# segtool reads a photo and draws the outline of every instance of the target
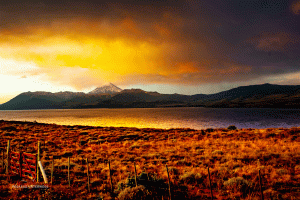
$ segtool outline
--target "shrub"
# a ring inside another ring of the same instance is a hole
[[[163,179],[156,176],[151,176],[151,175],[144,172],[141,172],[137,177],[138,187],[143,186],[144,189],[148,191],[152,191],[147,193],[148,196],[161,196],[166,195],[167,190],[168,186]],[[136,187],[135,181],[135,177],[134,176],[130,176],[125,180],[127,181],[120,181],[118,184],[118,190],[116,191],[121,191],[120,196],[123,191],[129,191],[128,188],[132,188]]]
[[[178,166],[190,166],[193,164],[191,162],[187,161],[184,159],[180,160],[179,160],[174,163]]]
[[[203,178],[201,174],[197,173],[187,172],[189,173],[186,173],[181,176],[180,177],[179,181],[180,183],[193,184],[201,184],[199,183],[203,182]]]
[[[237,130],[237,127],[233,125],[231,125],[226,128],[229,130]]]
[[[207,128],[205,131],[208,133],[214,132],[214,129],[210,128]]]
[[[168,167],[169,174],[171,175],[175,175],[176,176],[180,174],[179,170],[177,168],[173,167]]]
[[[117,185],[117,190],[116,188],[115,192],[119,192],[125,189],[126,187],[126,181],[124,180],[122,180],[118,182]]]
[[[289,174],[289,171],[287,169],[281,168],[279,169],[276,170],[276,171],[278,175],[282,175]]]
[[[295,168],[295,174],[300,174],[300,165],[296,165]]]
[[[224,154],[223,151],[219,150],[216,150],[211,153],[214,155],[218,155],[216,154],[223,155]]]
[[[134,200],[138,199],[143,200],[152,200],[151,193],[143,186],[141,185],[136,187],[130,188],[126,188],[121,192],[119,193],[118,198],[120,200]]]
[[[129,147],[130,150],[135,149],[141,148],[140,147],[140,145],[136,144],[134,144]]]
[[[251,188],[251,184],[250,182],[246,180],[241,177],[234,177],[224,182],[224,186],[231,190],[235,192],[239,192],[243,194],[242,195],[243,197],[247,196],[248,193]]]

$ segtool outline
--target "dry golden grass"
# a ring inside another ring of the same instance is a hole
[[[37,189],[18,189],[12,188],[13,185],[22,184],[17,177],[11,177],[10,182],[2,170],[1,177],[0,194],[7,199],[26,199],[41,196],[45,198],[92,199],[103,197],[105,199],[160,199],[169,197],[166,164],[170,175],[173,199],[210,199],[210,192],[207,167],[210,169],[214,197],[218,199],[260,199],[258,171],[262,174],[263,187],[265,199],[299,199],[300,193],[300,128],[260,129],[242,129],[238,130],[220,129],[211,130],[173,129],[168,130],[147,128],[146,129],[130,128],[74,126],[61,126],[53,124],[42,124],[27,122],[14,122],[0,121],[0,141],[2,148],[6,148],[7,140],[11,140],[12,150],[37,153],[37,141],[41,141],[42,151],[42,162],[49,180],[52,160],[54,157],[54,177],[53,185],[49,184],[49,190]],[[68,155],[71,159],[71,188],[68,187],[67,176],[67,163]],[[89,167],[91,187],[91,193],[87,189],[87,172],[86,157],[89,161]],[[136,165],[139,187],[135,188],[134,171],[134,161]],[[110,159],[113,187],[113,191],[111,191],[108,162]]]

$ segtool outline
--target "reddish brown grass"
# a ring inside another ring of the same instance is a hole
[[[49,184],[48,189],[14,188],[16,184],[25,185],[16,176],[9,179],[2,169],[0,176],[1,183],[0,188],[1,197],[9,199],[29,199],[39,196],[50,199],[61,198],[74,199],[78,198],[89,199],[102,197],[106,199],[157,199],[168,198],[166,164],[170,174],[172,195],[174,199],[210,199],[210,193],[207,166],[210,170],[214,197],[221,199],[260,199],[258,171],[261,170],[265,199],[297,199],[300,195],[300,128],[254,129],[231,130],[225,129],[206,130],[174,129],[165,130],[148,128],[144,129],[132,128],[73,126],[63,126],[52,124],[42,124],[27,122],[16,122],[0,121],[0,145],[6,151],[7,140],[11,140],[11,147],[13,151],[37,152],[37,141],[42,141],[42,162],[50,181],[51,162],[53,157],[55,169],[53,185]],[[68,187],[67,174],[67,161],[69,155],[71,159],[71,188]],[[86,158],[88,158],[91,184],[91,193],[87,189],[87,171]],[[139,187],[135,189],[133,161],[135,161],[137,170]],[[113,192],[110,184],[108,163],[110,159],[113,187]]]

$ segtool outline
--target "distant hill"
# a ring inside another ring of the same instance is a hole
[[[211,95],[206,99],[204,99],[208,102],[204,104],[209,107],[258,107],[281,108],[300,108],[300,86],[288,86],[282,85],[262,84],[264,85],[259,85],[245,86],[236,88],[226,91]]]
[[[91,95],[80,92],[79,93],[69,92],[60,92],[56,93],[46,92],[26,92],[22,93],[4,104],[0,105],[0,110],[13,110],[36,109],[55,109],[72,108],[81,107],[82,105],[89,104],[98,103],[98,101],[106,99],[106,95]]]
[[[251,107],[264,108],[300,108],[300,86],[290,86],[266,84],[260,85],[255,85],[239,87],[214,94],[205,95],[207,94],[186,95],[174,94],[161,94],[157,92],[149,92],[139,89],[127,89],[123,90],[112,84],[110,84],[97,88],[88,94],[80,92],[76,93],[70,92],[61,92],[57,93],[43,92],[26,92],[19,95],[7,102],[0,105],[0,110],[44,109],[84,108],[123,108],[146,107],[159,107],[200,106],[205,107],[234,108],[244,107],[253,108]]]

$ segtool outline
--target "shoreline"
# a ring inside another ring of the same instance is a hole
[[[164,130],[181,129],[190,129],[195,131],[199,131],[209,129],[219,130],[218,129],[222,130],[226,129],[231,126],[235,126],[237,130],[248,130],[255,129],[259,130],[272,129],[285,129],[300,128],[300,124],[299,126],[292,126],[286,127],[282,126],[272,127],[273,126],[267,127],[261,127],[257,128],[255,127],[251,127],[237,128],[235,124],[231,124],[226,127],[217,127],[209,126],[201,128],[193,128],[186,126],[188,127],[179,127],[181,126],[175,127],[163,127],[165,126],[157,127],[137,126],[121,126],[123,125],[115,126],[114,125],[110,126],[94,125],[93,123],[89,124],[82,123],[84,124],[76,123],[72,124],[62,123],[62,124],[55,122],[43,122],[35,120],[12,120],[0,119],[0,122],[14,123],[19,124],[17,123],[23,124],[27,124],[25,123],[32,124],[39,124],[48,125],[67,126],[75,126],[86,127],[105,128],[110,128],[108,127],[115,128],[123,128],[150,129],[160,129]]]

